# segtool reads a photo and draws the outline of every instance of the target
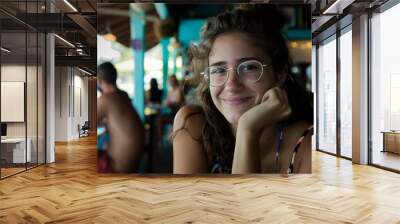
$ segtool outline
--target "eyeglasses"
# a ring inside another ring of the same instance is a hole
[[[270,66],[263,64],[259,61],[255,60],[247,60],[237,65],[236,69],[239,80],[244,83],[251,84],[259,81],[262,76],[264,68]],[[234,69],[234,67],[230,68],[227,68],[223,66],[210,66],[205,69],[205,71],[201,73],[209,84],[211,86],[216,87],[224,85],[228,79],[228,71]]]

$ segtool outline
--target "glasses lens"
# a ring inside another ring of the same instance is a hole
[[[215,86],[223,85],[226,79],[227,75],[227,69],[221,66],[211,66],[207,68],[206,73],[209,79],[210,85]]]
[[[238,74],[243,82],[254,82],[258,81],[262,74],[263,68],[261,63],[257,61],[245,61],[238,66]]]

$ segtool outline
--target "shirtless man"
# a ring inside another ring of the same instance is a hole
[[[116,83],[117,73],[115,68],[111,63],[107,62],[102,64],[98,67],[98,85],[102,92],[102,96],[98,99],[97,108],[98,124],[104,124],[110,136],[110,141],[107,150],[108,155],[110,159],[110,165],[112,170],[116,172],[137,172],[137,171],[144,147],[144,128],[138,115],[131,104],[131,100],[125,92],[117,88]]]

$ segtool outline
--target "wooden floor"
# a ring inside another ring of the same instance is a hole
[[[24,164],[19,164],[18,167],[14,167],[0,168],[1,170],[0,169],[1,174],[1,178],[3,178],[19,173],[24,171],[28,169],[32,169],[36,167],[37,165],[36,163],[34,164],[31,163],[31,164],[28,163],[26,168]]]
[[[178,223],[322,223],[400,223],[400,175],[368,166],[352,165],[350,161],[338,158],[318,152],[313,152],[313,174],[291,176],[287,178],[276,175],[264,175],[225,177],[190,177],[154,176],[146,177],[131,175],[97,174],[95,162],[96,158],[95,137],[68,144],[57,145],[56,156],[57,160],[55,164],[42,166],[0,181],[0,223]]]
[[[1,178],[3,178],[26,170],[25,167],[23,168],[0,168],[1,170]]]

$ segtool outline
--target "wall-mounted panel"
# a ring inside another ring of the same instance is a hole
[[[1,82],[1,122],[24,122],[24,110],[25,90],[25,82]]]

